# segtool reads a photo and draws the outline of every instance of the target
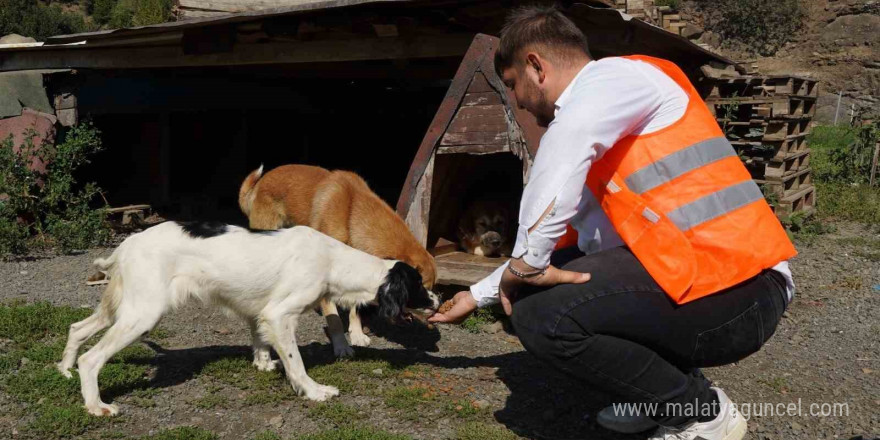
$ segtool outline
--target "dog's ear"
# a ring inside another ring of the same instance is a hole
[[[377,301],[379,305],[379,315],[385,319],[396,320],[404,317],[405,308],[409,299],[411,294],[418,293],[412,289],[421,288],[421,277],[417,271],[412,267],[402,262],[397,262],[389,271],[384,282],[379,288],[377,294]]]

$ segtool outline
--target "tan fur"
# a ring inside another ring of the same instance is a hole
[[[111,279],[101,298],[100,305],[100,311],[103,316],[111,319],[115,316],[121,300],[122,294],[120,290],[122,286],[122,282],[121,277],[117,275]]]
[[[381,258],[400,260],[416,268],[422,276],[424,284],[430,290],[436,281],[436,267],[432,256],[419,243],[396,212],[370,189],[364,180],[354,173],[345,171],[329,171],[319,167],[303,165],[286,165],[274,169],[261,177],[258,169],[244,180],[240,189],[239,202],[242,210],[249,218],[250,227],[256,229],[275,229],[296,225],[309,226],[353,247]]]
[[[469,204],[459,221],[458,232],[459,246],[466,252],[476,255],[494,257],[501,256],[508,257],[512,252],[514,231],[508,206],[500,202],[489,200],[478,200]],[[491,243],[492,239],[501,240]]]

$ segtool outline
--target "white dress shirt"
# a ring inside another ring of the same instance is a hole
[[[517,235],[512,257],[521,259],[534,268],[546,268],[557,241],[565,234],[567,224],[571,224],[578,232],[578,248],[588,254],[625,245],[584,182],[593,162],[599,159],[620,139],[632,134],[647,134],[667,127],[682,117],[688,106],[689,96],[669,77],[652,65],[641,61],[613,57],[589,62],[576,76],[555,102],[555,117],[542,137],[521,201]],[[489,276],[471,287],[471,292],[480,307],[496,303],[502,274],[507,267],[506,263]],[[794,286],[788,264],[785,260],[773,268],[785,276],[789,301],[794,293]],[[552,203],[551,211],[541,220],[542,215]],[[540,219],[541,223],[529,232]]]

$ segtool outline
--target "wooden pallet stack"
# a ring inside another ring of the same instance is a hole
[[[817,105],[818,87],[816,80],[793,76],[761,76],[749,75],[730,77],[708,77],[701,86],[704,99],[757,183],[761,186],[764,193],[777,215],[783,217],[799,212],[811,213],[816,205],[815,190],[811,182],[810,153],[806,140]]]

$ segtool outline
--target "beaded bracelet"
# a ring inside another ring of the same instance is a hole
[[[527,278],[531,277],[545,274],[546,268],[527,273],[521,272],[512,267],[509,263],[507,268],[509,272],[520,278]]]

